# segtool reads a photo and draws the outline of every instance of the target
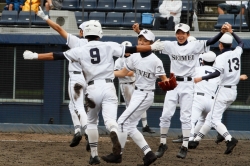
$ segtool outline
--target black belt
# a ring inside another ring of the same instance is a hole
[[[138,89],[138,87],[135,87],[135,90],[145,91],[149,91],[154,92],[156,90],[148,90],[142,89]]]
[[[205,93],[197,92],[197,95],[205,96]],[[211,96],[212,99],[215,99],[213,98],[215,97]]]
[[[73,74],[81,74],[81,72],[79,71],[73,71]]]
[[[111,79],[105,79],[106,83],[112,83],[114,81]],[[89,80],[88,85],[93,85],[94,84],[94,80],[90,81]]]
[[[176,81],[185,81],[185,77],[177,76],[176,77]],[[187,81],[192,81],[192,77],[186,77],[187,79]]]
[[[126,83],[121,83],[124,84],[133,84],[135,82],[128,82]]]
[[[223,86],[226,88],[231,88],[233,86],[225,85]]]

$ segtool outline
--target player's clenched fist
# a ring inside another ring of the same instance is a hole
[[[164,49],[164,45],[163,42],[159,41],[161,40],[159,38],[158,40],[154,42],[151,46],[151,50],[154,51],[160,51]]]
[[[36,53],[34,53],[28,50],[24,51],[23,55],[24,59],[31,60],[38,59],[38,54]]]

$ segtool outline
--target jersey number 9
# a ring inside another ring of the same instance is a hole
[[[100,58],[99,49],[97,48],[93,48],[91,49],[90,50],[90,56],[92,57],[91,62],[93,64],[98,64],[100,62]]]

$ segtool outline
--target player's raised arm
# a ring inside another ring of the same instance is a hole
[[[229,31],[231,25],[227,23],[227,24],[222,25],[221,31],[215,36],[212,38],[207,40],[206,45],[207,46],[215,44],[223,35],[225,33]]]
[[[25,60],[62,60],[66,59],[66,58],[63,53],[64,52],[56,52],[44,53],[40,54],[26,50],[25,52],[24,50],[23,56]]]
[[[133,30],[138,34],[139,34],[141,30],[140,31],[139,24],[138,23],[134,23],[132,27]]]
[[[48,15],[45,15],[45,14],[40,6],[39,7],[39,11],[37,12],[37,16],[38,16],[47,22],[48,25],[60,34],[63,38],[67,39],[67,33],[61,26],[49,19]]]

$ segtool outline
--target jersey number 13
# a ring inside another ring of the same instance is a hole
[[[234,71],[231,69],[239,70],[239,65],[240,67],[239,60],[238,58],[232,58],[234,59],[230,59],[228,60],[229,68],[229,72],[230,72]],[[234,64],[236,65],[234,65],[232,69],[232,66]]]

